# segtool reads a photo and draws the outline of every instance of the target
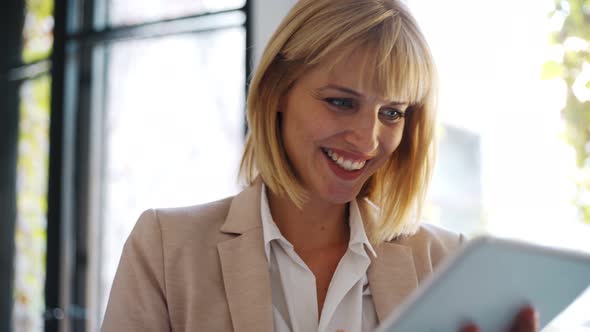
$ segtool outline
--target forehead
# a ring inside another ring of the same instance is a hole
[[[391,82],[386,82],[378,75],[379,67],[371,57],[370,51],[361,51],[353,52],[337,57],[331,57],[316,65],[306,72],[304,79],[311,88],[319,88],[328,85],[336,85],[353,90],[361,94],[366,98],[388,102],[401,102],[408,99],[399,90],[391,88]]]

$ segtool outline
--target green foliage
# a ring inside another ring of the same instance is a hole
[[[559,62],[555,61],[548,61],[543,65],[541,77],[543,79],[553,79],[561,77],[564,75],[565,68],[563,64]]]
[[[54,5],[53,1],[47,0],[26,0],[26,4],[28,11],[32,12],[36,15],[40,17],[46,17],[51,16],[53,15],[53,11]]]
[[[50,106],[50,95],[51,77],[46,75],[22,83],[20,94],[21,98],[19,126],[17,177],[17,220],[15,234],[15,241],[16,251],[15,262],[14,325],[14,331],[40,331],[43,327],[42,315],[44,308],[43,290],[45,277],[47,192]]]
[[[46,259],[46,230],[49,134],[51,77],[44,75],[22,83],[20,91],[20,106],[17,175],[17,217],[15,233],[15,273],[13,325],[15,331],[43,331],[45,263]],[[52,51],[53,37],[53,0],[26,0],[26,18],[23,33],[24,45],[21,59],[26,63],[47,59]]]
[[[557,21],[564,19],[560,30],[553,33],[549,36],[551,42],[561,48],[564,52],[561,61],[549,61],[543,65],[541,77],[545,79],[561,79],[567,85],[567,94],[565,107],[562,111],[562,116],[567,126],[566,140],[575,148],[579,173],[576,179],[578,189],[576,203],[585,222],[590,223],[590,101],[580,94],[580,89],[590,89],[590,81],[582,82],[584,66],[590,66],[590,0],[555,0],[555,8],[550,14],[552,20]]]
[[[26,64],[48,58],[52,50],[53,36],[53,20],[54,0],[26,0],[26,19],[23,34],[24,39],[23,60]]]

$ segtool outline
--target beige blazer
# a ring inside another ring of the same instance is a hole
[[[150,210],[143,213],[125,244],[119,266],[115,277],[101,331],[253,331],[260,332],[273,330],[271,290],[268,267],[264,250],[260,208],[261,183],[257,183],[236,196],[204,205],[183,208]],[[460,236],[436,227],[423,225],[415,235],[379,245],[375,248],[378,257],[373,259],[367,273],[378,318],[380,322],[406,298],[437,265],[442,258],[457,247],[462,240]]]

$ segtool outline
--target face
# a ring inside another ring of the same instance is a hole
[[[401,142],[407,102],[400,100],[389,100],[378,95],[374,88],[361,79],[362,57],[353,56],[343,60],[331,70],[319,66],[303,75],[293,86],[285,98],[281,113],[281,132],[287,155],[299,179],[314,201],[335,204],[348,203],[357,196],[364,184],[390,157]]]

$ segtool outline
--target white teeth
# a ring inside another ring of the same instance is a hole
[[[344,169],[349,171],[358,170],[362,168],[363,168],[366,163],[365,159],[362,161],[346,160],[341,156],[340,156],[335,152],[331,150],[327,149],[323,149],[327,154],[336,164]]]
[[[344,161],[344,162],[342,166],[346,169],[352,169],[352,164],[353,162],[349,160],[348,160]]]

